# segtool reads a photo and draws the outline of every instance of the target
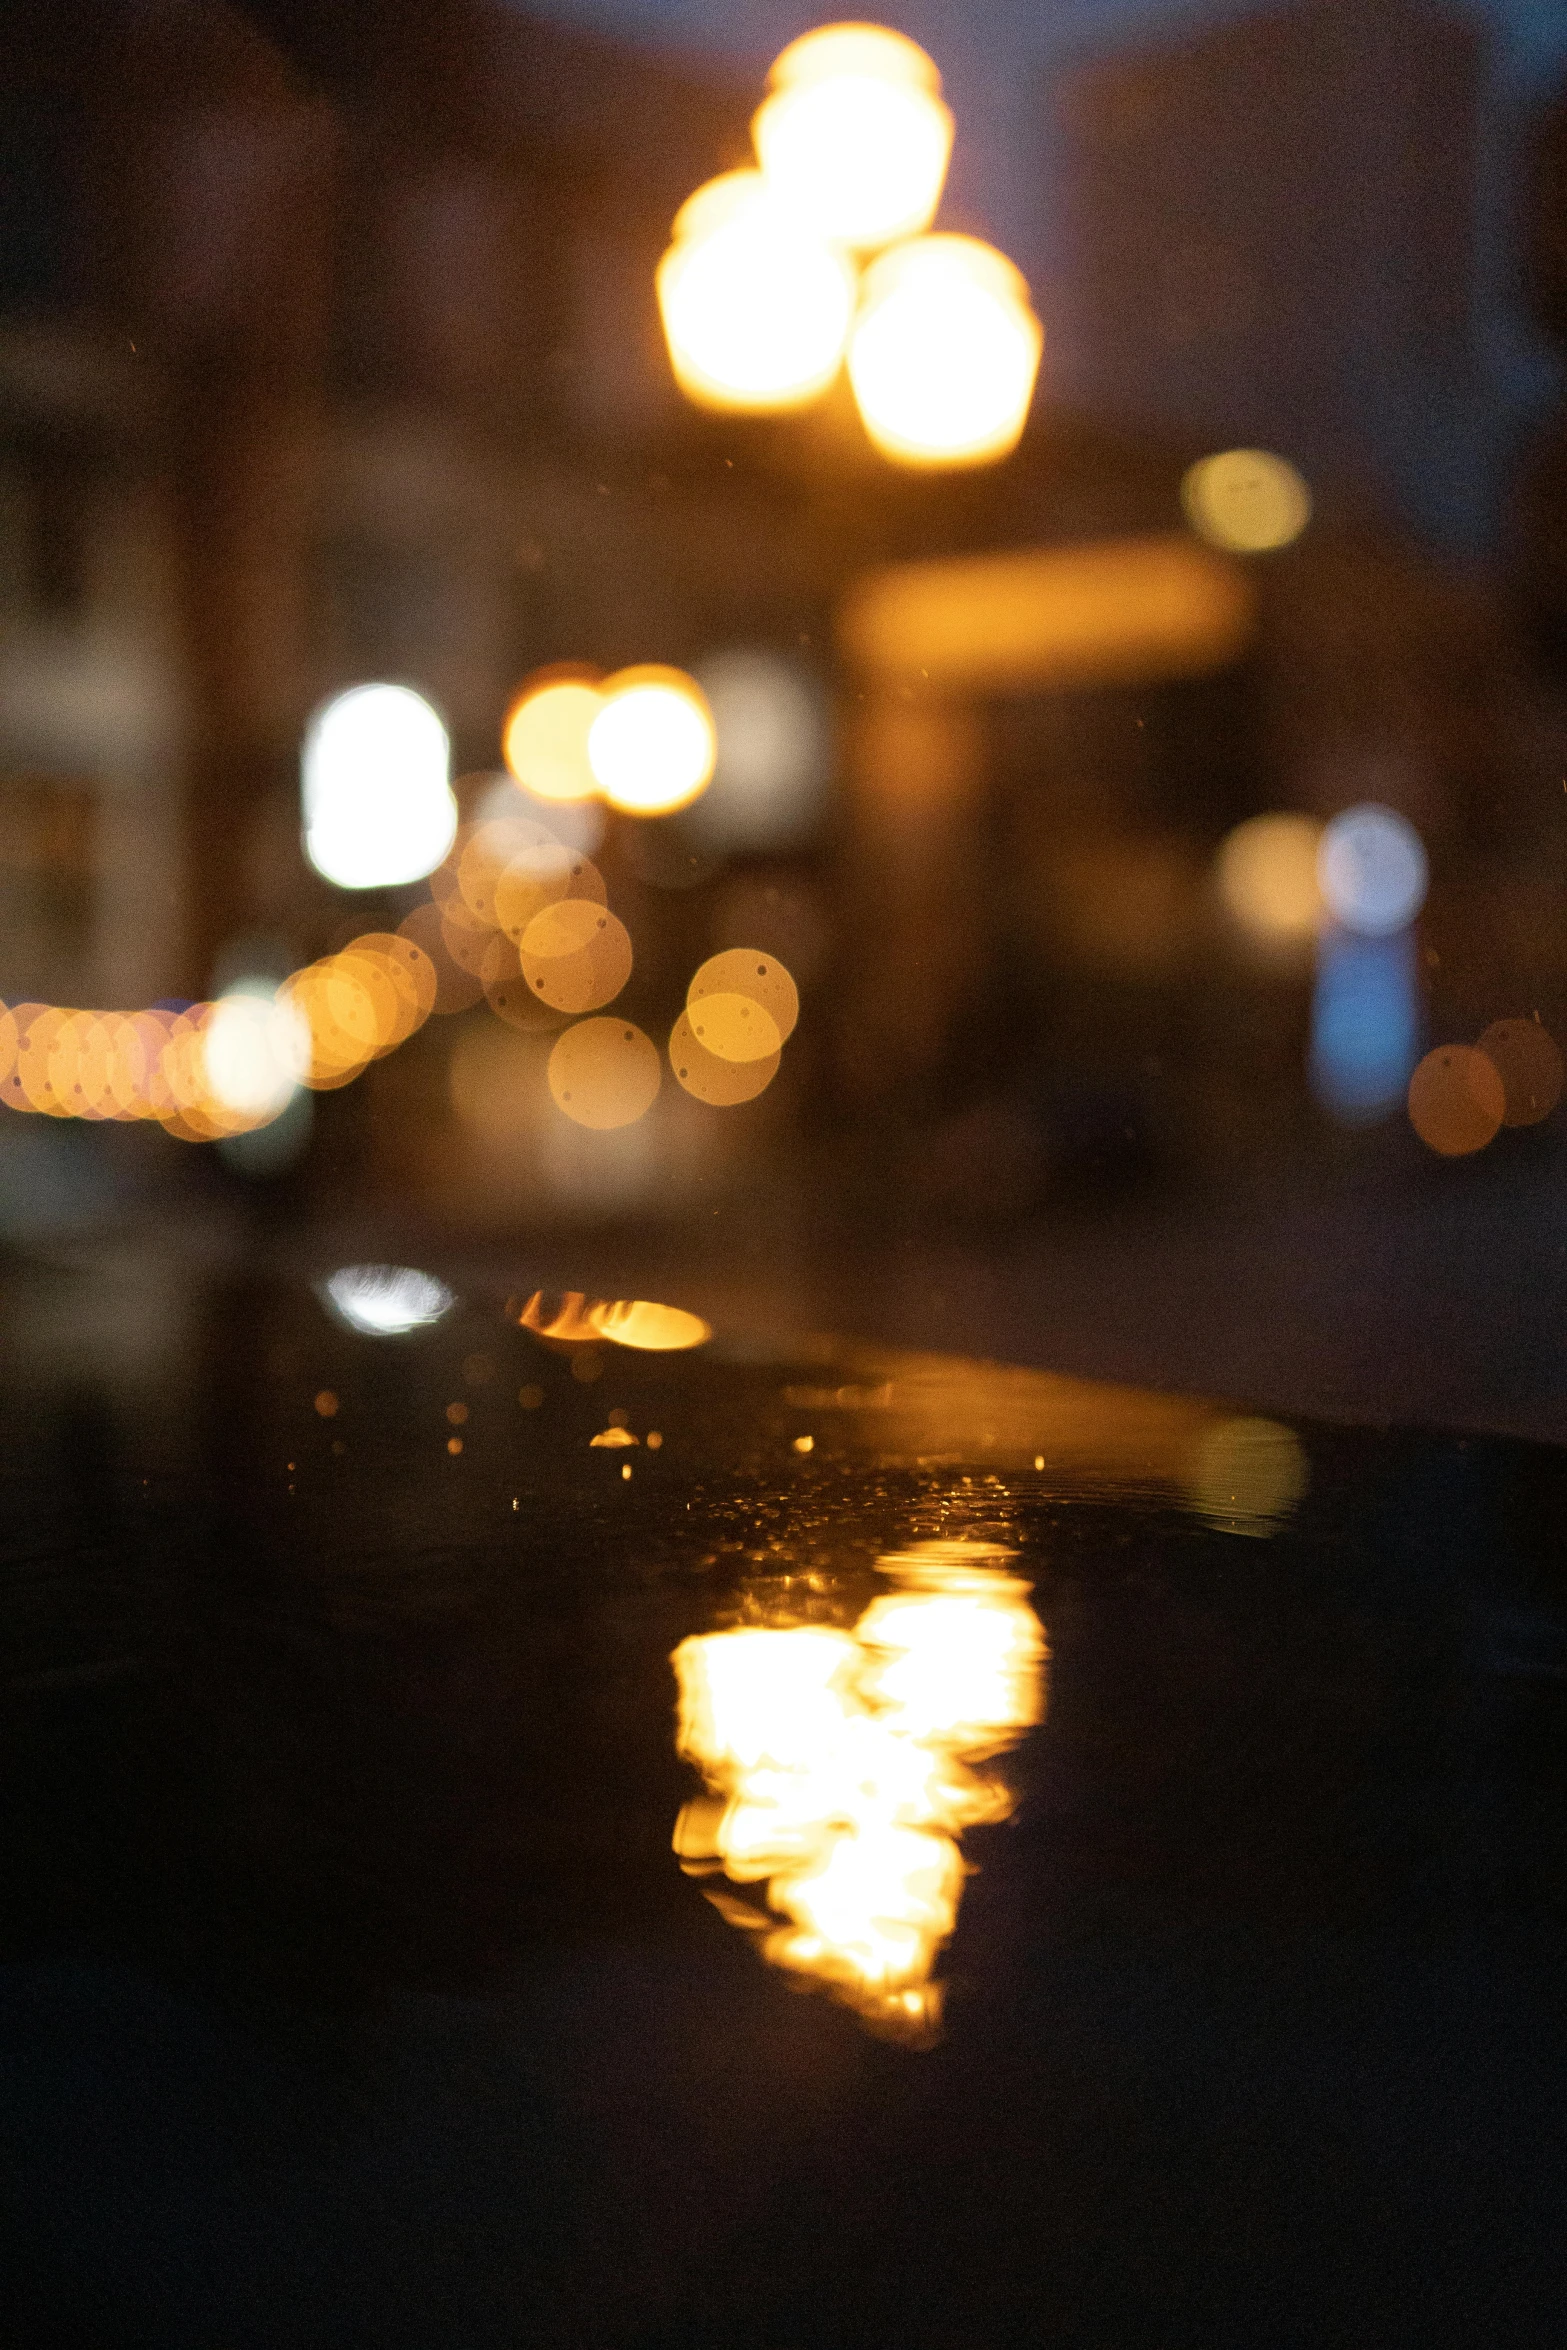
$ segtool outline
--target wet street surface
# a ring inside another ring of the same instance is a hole
[[[387,1339],[347,1327],[308,1286],[193,1285],[150,1354],[68,1343],[82,1269],[11,1299],[32,1332],[5,1385],[0,1853],[0,2168],[7,2341],[194,2350],[514,2344],[836,2350],[836,2345],[1560,2343],[1567,2304],[1558,2183],[1567,2160],[1564,1455],[1519,1443],[1287,1425],[1233,1407],[941,1357],[717,1332],[688,1352],[616,1344],[613,1316],[553,1342],[522,1323],[529,1287],[469,1285],[431,1326]]]

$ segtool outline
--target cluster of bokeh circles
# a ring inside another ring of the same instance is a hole
[[[76,1010],[33,1002],[0,1009],[0,1099],[15,1110],[69,1119],[155,1122],[181,1141],[215,1142],[271,1124],[302,1087],[321,1092],[342,1087],[407,1040],[432,1013],[460,1013],[485,1000],[495,1016],[524,1033],[553,1036],[547,1083],[558,1109],[580,1126],[604,1130],[631,1124],[651,1107],[663,1081],[661,1052],[639,1026],[606,1012],[631,978],[634,948],[595,864],[529,815],[507,813],[465,825],[430,880],[431,898],[393,932],[368,933],[294,973],[274,990],[261,984],[201,1003],[168,1003],[138,1012]],[[694,976],[668,1046],[676,1079],[695,1099],[720,1108],[751,1101],[770,1084],[798,1015],[798,995],[788,970],[763,950],[735,949],[709,959]]]
[[[484,999],[497,1017],[522,1033],[556,1037],[548,1059],[548,1086],[556,1106],[577,1125],[605,1131],[632,1124],[650,1109],[662,1086],[662,1055],[643,1028],[608,1011],[631,978],[634,958],[630,933],[608,905],[604,877],[586,854],[563,843],[535,816],[505,813],[461,827],[447,858],[430,878],[431,902],[406,917],[400,935],[430,962],[435,1011],[461,1011]],[[742,948],[714,956],[697,971],[669,1042],[670,1063],[683,1089],[711,1107],[730,1107],[752,1100],[770,1085],[798,1016],[798,995],[790,973],[767,952]]]
[[[369,934],[293,975],[274,991],[237,992],[210,1002],[165,1004],[134,1012],[77,1010],[27,1002],[0,1010],[0,1098],[14,1110],[68,1119],[155,1122],[178,1140],[211,1143],[267,1125],[280,1115],[301,1085],[322,1091],[345,1084],[413,1034],[434,1007],[438,982],[429,958],[414,941],[391,934]]]
[[[1412,1073],[1408,1090],[1408,1113],[1415,1132],[1430,1149],[1444,1157],[1467,1156],[1485,1148],[1502,1128],[1539,1124],[1555,1107],[1563,1091],[1564,1063],[1557,1044],[1536,1015],[1531,1018],[1508,1018],[1492,1023],[1473,1046],[1446,1043],[1427,1053]]]

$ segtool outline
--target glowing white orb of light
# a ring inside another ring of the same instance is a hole
[[[1324,913],[1317,861],[1323,828],[1310,817],[1288,813],[1270,813],[1251,818],[1234,828],[1220,846],[1214,876],[1221,901],[1236,925],[1263,945],[1281,948],[1303,945],[1316,935]]]
[[[1318,876],[1323,898],[1334,918],[1345,928],[1368,937],[1388,936],[1407,927],[1418,915],[1427,893],[1428,869],[1424,846],[1415,827],[1392,809],[1370,801],[1343,812],[1327,824],[1318,853]]]
[[[201,1034],[206,1088],[221,1109],[263,1123],[280,1116],[302,1084],[311,1064],[311,1034],[307,1023],[295,1004],[279,1000],[268,981],[240,981],[212,1007]]]
[[[457,1303],[453,1292],[436,1277],[414,1268],[379,1264],[362,1264],[342,1268],[327,1278],[322,1291],[335,1316],[360,1334],[381,1337],[403,1336],[438,1323]]]
[[[718,410],[765,413],[801,407],[825,391],[839,369],[854,309],[855,276],[845,254],[825,242],[768,190],[759,171],[726,173],[696,192],[675,219],[672,244],[657,267],[656,290],[672,367],[681,389],[697,404]]]
[[[306,854],[317,873],[345,890],[394,887],[424,878],[442,862],[455,836],[459,811],[449,783],[450,751],[446,729],[432,706],[409,687],[375,682],[352,688],[321,707],[307,727],[302,759],[302,803]]]
[[[753,120],[753,137],[768,186],[800,217],[831,242],[859,249],[872,249],[924,229],[935,214],[951,153],[954,119],[940,97],[941,78],[931,58],[906,36],[875,25],[843,24],[818,29],[793,42],[773,64],[769,96]]]
[[[916,238],[881,255],[865,273],[860,309],[849,348],[849,374],[866,431],[883,454],[911,466],[936,467],[994,462],[1016,447],[1029,412],[1043,347],[1043,330],[1031,307],[1026,282],[1006,256],[976,238],[944,234]]]
[[[1306,482],[1289,462],[1266,451],[1237,448],[1204,458],[1188,469],[1181,484],[1182,504],[1192,530],[1210,543],[1236,554],[1276,551],[1298,539],[1310,519],[1313,504]]]
[[[717,745],[713,717],[700,687],[680,670],[646,664],[617,673],[603,684],[604,706],[589,732],[588,753],[593,773],[607,802],[622,813],[645,816],[669,814],[688,805],[706,789],[715,768]]]
[[[820,815],[832,757],[829,730],[822,696],[814,681],[793,662],[763,649],[733,649],[704,661],[694,673],[710,707],[716,731],[716,764],[711,788],[702,798],[694,821],[703,840],[725,850],[769,850],[789,846],[810,835]]]

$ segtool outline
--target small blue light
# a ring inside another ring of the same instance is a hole
[[[1332,1115],[1348,1125],[1374,1122],[1401,1103],[1419,1054],[1421,1020],[1414,932],[1408,929],[1373,938],[1332,927],[1321,934],[1312,1009],[1310,1076],[1313,1094]]]

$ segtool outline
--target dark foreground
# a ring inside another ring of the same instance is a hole
[[[19,2344],[207,2350],[610,2350],[1060,2345],[1551,2345],[1567,2339],[1567,1926],[1567,1455],[1507,1442],[1303,1429],[1304,1498],[1289,1437],[1213,1407],[951,1361],[716,1340],[698,1355],[601,1354],[593,1381],[505,1319],[498,1287],[417,1338],[378,1341],[335,1328],[309,1291],[192,1294],[168,1343],[108,1360],[67,1339],[14,1348],[3,1422],[0,1791],[0,2337]],[[1050,1646],[1047,1716],[1004,1759],[1014,1817],[972,1830],[939,2044],[909,2047],[776,1966],[679,1871],[670,1836],[697,1779],[675,1752],[673,1648],[721,1625],[851,1624],[885,1583],[877,1558],[937,1538],[1012,1548]],[[617,1411],[661,1449],[589,1446]]]

